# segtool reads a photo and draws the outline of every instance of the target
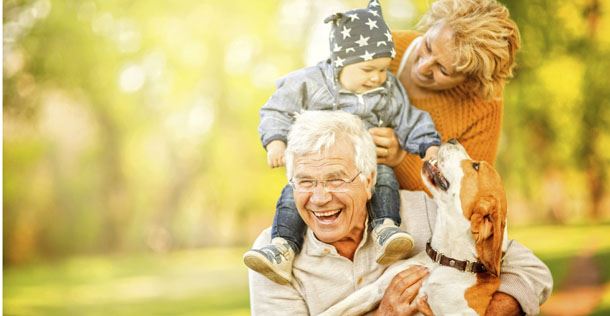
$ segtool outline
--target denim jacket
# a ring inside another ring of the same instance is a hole
[[[306,110],[341,110],[359,116],[368,128],[377,127],[389,127],[394,129],[401,147],[408,152],[423,156],[428,147],[435,145],[440,145],[440,137],[429,114],[411,105],[407,97],[405,89],[389,71],[386,82],[381,86],[361,94],[357,94],[343,89],[339,89],[339,84],[329,59],[314,66],[304,68],[291,73],[277,81],[277,90],[260,110],[260,123],[258,128],[264,148],[273,140],[281,140],[286,144],[287,136],[294,119],[294,114]]]

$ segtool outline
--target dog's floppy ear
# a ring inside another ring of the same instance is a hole
[[[498,199],[492,196],[481,197],[474,203],[470,220],[471,224],[471,229],[476,246],[477,253],[480,261],[492,275],[498,276],[499,274],[502,251],[503,234],[505,225],[505,219],[503,207]]]

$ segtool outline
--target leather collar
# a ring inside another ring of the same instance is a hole
[[[426,245],[426,252],[431,259],[435,262],[441,265],[451,267],[461,271],[475,273],[479,273],[486,272],[487,270],[484,265],[479,262],[474,262],[466,260],[463,261],[448,257],[439,252],[438,252],[431,247],[430,241],[428,241]]]

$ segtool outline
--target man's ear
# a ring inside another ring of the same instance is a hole
[[[367,200],[369,200],[372,198],[374,185],[375,185],[376,177],[376,170],[374,170],[370,175],[366,177],[365,182],[365,187],[367,194]]]
[[[484,265],[492,275],[499,276],[500,264],[502,253],[502,247],[503,235],[506,223],[504,212],[500,210],[502,206],[497,198],[489,196],[479,198],[474,204],[470,220],[471,224],[471,230],[476,245],[476,249],[479,261]]]

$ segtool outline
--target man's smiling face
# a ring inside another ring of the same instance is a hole
[[[347,192],[327,192],[320,182],[312,193],[294,191],[295,202],[301,217],[319,240],[326,243],[332,243],[349,239],[360,240],[364,228],[367,215],[366,202],[370,199],[373,174],[366,177],[359,176],[351,183],[346,184]],[[340,140],[330,149],[320,152],[294,157],[294,179],[315,179],[320,180],[339,179],[352,179],[359,171],[354,162],[354,154],[353,147],[348,141]]]

